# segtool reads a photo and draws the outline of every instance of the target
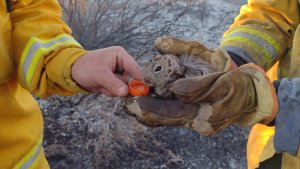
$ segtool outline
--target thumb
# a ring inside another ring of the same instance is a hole
[[[102,78],[99,83],[104,89],[113,94],[117,96],[126,96],[128,93],[128,89],[127,85],[114,74],[109,70],[105,71],[102,73],[106,75],[104,76],[102,76]]]
[[[184,102],[193,103],[198,103],[204,100],[210,96],[212,92],[212,88],[216,88],[215,82],[226,72],[214,72],[216,73],[205,74],[207,75],[193,77],[189,78],[183,78],[178,80],[174,82],[172,90],[176,97]],[[221,87],[223,86],[218,86]]]
[[[131,76],[135,79],[139,79],[139,81],[143,77],[141,69],[137,63],[135,61],[124,49],[119,49],[117,53],[118,59],[118,66],[120,66],[124,69],[125,73],[126,73]]]
[[[187,41],[183,40],[173,37],[168,36],[164,36],[156,39],[154,45],[157,51],[162,54],[170,54],[178,56],[186,55],[190,55],[199,57],[203,59],[206,62],[210,63],[211,61],[211,55],[213,52],[204,45],[199,42],[195,41]]]

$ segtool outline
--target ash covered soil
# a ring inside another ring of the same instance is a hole
[[[126,169],[155,168],[159,169],[166,168],[173,168],[184,169],[188,168],[195,169],[201,168],[210,169],[246,168],[245,150],[248,131],[235,126],[229,128],[213,136],[207,137],[203,137],[191,130],[182,128],[147,128],[135,121],[135,119],[127,115],[122,109],[122,100],[117,98],[109,98],[99,95],[82,95],[74,97],[52,97],[46,101],[40,100],[39,102],[44,112],[45,122],[45,138],[44,143],[46,155],[52,169],[70,168],[75,169],[90,168],[92,169],[97,168],[114,169],[119,168]]]
[[[37,99],[43,112],[45,125],[44,140],[45,154],[52,169],[141,169],[162,169],[166,168],[187,169],[237,169],[246,168],[246,145],[249,129],[243,129],[238,126],[232,126],[215,135],[207,137],[203,137],[190,129],[165,127],[159,128],[148,128],[138,123],[134,118],[127,115],[123,109],[123,102],[121,98],[109,98],[102,95],[94,94],[89,95],[79,95],[72,97],[62,97],[54,96],[47,99],[48,100]],[[244,4],[246,1],[238,0],[212,0],[208,2],[209,16],[204,26],[200,24],[198,26],[193,24],[193,30],[197,30],[194,35],[187,34],[185,38],[200,40],[212,48],[217,47],[223,33],[233,21],[234,16],[238,13],[240,5]],[[197,21],[198,16],[196,6],[184,19],[185,25]],[[147,61],[146,58],[138,62],[142,65]],[[176,36],[176,31],[169,34]]]

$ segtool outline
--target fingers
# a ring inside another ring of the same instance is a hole
[[[111,52],[108,51],[103,57],[107,57],[107,61],[101,63],[107,63],[98,68],[98,75],[95,76],[100,76],[99,74],[101,71],[101,78],[97,78],[98,83],[100,87],[98,89],[99,91],[107,96],[112,96],[110,97],[117,96],[125,96],[128,94],[128,90],[127,83],[130,78],[141,79],[142,79],[142,72],[139,66],[138,65],[130,55],[121,47],[116,46],[114,47],[106,48],[106,50],[110,50]],[[108,66],[113,63],[113,66]],[[115,74],[113,73],[116,72]]]
[[[122,75],[116,74],[114,75],[118,77],[116,78],[118,78],[126,84],[128,84],[129,80],[132,79],[133,79],[133,77],[127,73],[126,72]]]
[[[93,88],[85,89],[91,92],[96,93],[103,94],[109,97],[116,97],[118,96],[114,94],[105,89],[106,88],[101,87],[97,87]]]
[[[122,69],[124,69],[125,73],[127,73],[128,76],[124,76],[124,78],[131,76],[132,77],[135,79],[141,80],[143,75],[142,72],[141,68],[139,66],[135,61],[124,49],[120,47],[117,52],[117,62],[118,66]]]
[[[187,104],[180,101],[176,99],[172,100],[161,99],[149,97],[139,97],[137,100],[137,102],[141,108],[142,109],[147,112],[150,112],[162,116],[170,118],[179,118],[187,116],[187,114],[190,114],[191,112],[198,111],[198,105],[192,104]]]
[[[186,41],[172,37],[164,36],[156,39],[154,45],[157,50],[162,54],[170,54],[179,56],[184,55],[189,55],[198,56],[202,58],[206,61],[210,63],[210,56],[212,52],[205,46],[198,42],[190,41]]]
[[[102,78],[98,78],[98,84],[101,84],[101,87],[105,89],[102,89],[101,91],[102,93],[107,95],[110,96],[110,95],[117,96],[126,96],[128,93],[128,89],[127,84],[126,84],[116,76],[112,72],[111,70],[107,69],[105,71],[104,69],[102,73],[106,76],[102,76]]]
[[[174,82],[173,87],[173,92],[176,96],[176,97],[184,102],[193,103],[197,103],[203,101],[209,101],[206,99],[215,99],[210,96],[219,96],[224,95],[223,90],[219,90],[223,87],[220,82],[216,83],[219,79],[221,76],[225,74],[225,72],[214,72],[216,73],[211,73],[206,75],[188,78],[183,78],[178,80]],[[217,93],[221,91],[223,93]]]
[[[174,46],[174,38],[165,36],[161,37],[160,37],[156,39],[154,43],[154,48],[155,46],[156,50],[162,54],[170,54],[177,55],[177,54],[174,48],[175,44]],[[182,52],[181,55],[183,55]],[[184,51],[183,53],[185,53]]]
[[[105,89],[106,88],[101,87],[99,88],[100,92],[101,93],[109,97],[115,97],[118,96],[114,94]]]
[[[103,79],[102,86],[106,89],[105,93],[109,94],[110,93],[114,95],[121,96],[126,96],[128,93],[128,89],[127,84],[130,78],[138,79],[142,79],[142,72],[140,67],[139,66],[131,56],[121,47],[114,47],[116,50],[116,63],[114,72],[123,73],[121,74],[113,74],[112,70],[107,72],[105,76],[104,75],[102,81]]]
[[[177,100],[167,100],[148,97],[139,97],[136,99],[131,99],[127,101],[125,105],[127,109],[130,113],[135,115],[136,119],[140,122],[148,126],[156,127],[161,126],[178,126],[186,124],[189,121],[196,117],[199,109],[199,104],[186,104]]]

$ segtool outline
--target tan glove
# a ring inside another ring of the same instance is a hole
[[[135,116],[137,120],[146,125],[155,127],[160,126],[178,126],[191,128],[204,135],[209,135],[221,130],[232,123],[238,123],[244,126],[251,126],[258,122],[267,123],[273,119],[277,111],[278,107],[277,99],[274,88],[262,69],[252,64],[245,65],[237,70],[236,66],[227,53],[219,49],[213,52],[198,42],[189,42],[170,37],[161,37],[156,40],[155,46],[159,52],[163,54],[167,53],[175,55],[191,55],[198,56],[214,66],[219,72],[197,77],[180,79],[173,84],[173,92],[179,100],[168,100],[146,97],[133,98],[126,100],[126,107],[131,114]]]
[[[207,48],[207,47],[200,43],[195,41],[186,41],[172,37],[164,36],[162,37],[157,38],[154,45],[158,52],[162,54],[170,54],[178,56],[185,55],[189,55],[198,56],[202,58],[202,59],[213,66],[216,70],[221,71],[227,71],[232,70],[237,68],[236,64],[233,62],[227,52],[223,51],[222,49],[218,48],[214,51]]]
[[[148,97],[133,98],[126,100],[126,107],[130,113],[134,115],[138,121],[148,126],[156,127],[159,126],[178,126],[191,128],[204,135],[209,135],[221,130],[229,125],[233,123],[238,123],[244,126],[251,126],[258,122],[265,123],[272,121],[276,114],[278,109],[277,99],[274,87],[262,69],[253,64],[248,64],[229,72],[219,72],[196,77],[180,79],[175,82],[173,86],[173,92],[179,100],[164,100]]]

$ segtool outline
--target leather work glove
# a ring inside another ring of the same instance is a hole
[[[199,42],[195,41],[186,41],[179,39],[178,39],[174,37],[164,36],[156,39],[154,45],[157,51],[162,54],[170,54],[178,56],[185,55],[190,55],[197,56],[204,60],[206,62],[210,64],[218,71],[227,71],[232,70],[237,68],[236,64],[234,62],[230,57],[228,53],[218,47],[216,50],[211,50]]]
[[[258,122],[267,123],[273,119],[278,109],[277,99],[274,88],[262,69],[253,64],[244,65],[238,69],[227,53],[219,48],[215,51],[210,50],[199,42],[185,41],[170,37],[160,37],[155,42],[155,46],[158,51],[163,54],[184,55],[191,55],[198,56],[202,59],[211,64],[218,72],[202,76],[180,79],[174,82],[172,88],[173,93],[179,99],[169,100],[147,97],[130,98],[126,100],[125,106],[130,113],[135,116],[138,121],[148,126],[156,127],[163,126],[178,126],[191,128],[204,135],[209,135],[219,131],[233,123],[238,123],[244,126],[251,126]]]
[[[235,70],[227,72],[218,72],[200,76],[180,79],[174,82],[172,89],[174,94],[179,99],[171,100],[165,100],[156,98],[146,97],[130,98],[125,101],[125,105],[130,114],[134,115],[138,121],[148,126],[156,127],[163,126],[177,126],[190,128],[195,130],[201,134],[206,136],[217,132],[223,129],[233,123],[237,123],[243,126],[251,126],[258,122],[263,123],[268,123],[273,120],[278,110],[278,103],[274,87],[262,69],[253,64],[247,64]]]

